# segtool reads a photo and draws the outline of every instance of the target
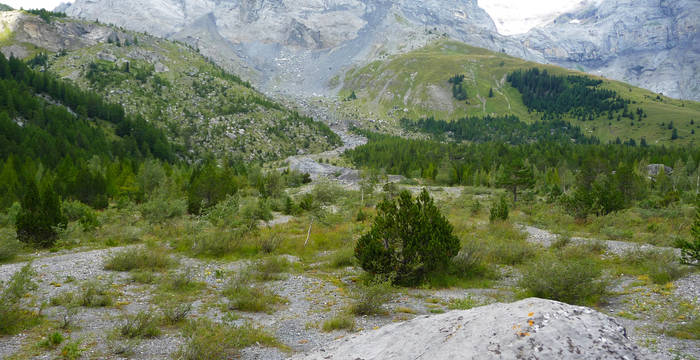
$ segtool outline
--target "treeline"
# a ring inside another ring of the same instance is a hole
[[[566,76],[550,74],[546,69],[541,71],[537,67],[526,70],[517,70],[507,75],[507,81],[522,94],[523,103],[532,111],[542,112],[545,118],[556,118],[566,114],[581,120],[589,120],[606,113],[611,119],[613,113],[622,110],[627,114],[629,101],[621,98],[615,91],[597,88],[603,82],[583,76],[570,75]]]
[[[38,16],[44,20],[45,22],[49,23],[51,22],[53,18],[64,18],[67,16],[65,13],[49,11],[45,9],[41,8],[43,9],[36,9],[24,10],[27,12]]]
[[[539,121],[529,124],[521,121],[518,117],[513,115],[499,116],[488,116],[482,117],[464,117],[453,121],[435,120],[433,116],[415,121],[403,118],[400,122],[403,128],[412,131],[417,131],[430,134],[440,140],[446,135],[458,142],[466,141],[471,142],[500,142],[515,145],[547,140],[555,142],[574,142],[580,144],[599,144],[599,139],[584,135],[578,126],[574,126],[563,120],[555,120]]]
[[[94,92],[82,90],[77,87],[46,72],[34,71],[20,60],[13,57],[9,59],[0,54],[0,126],[3,130],[0,134],[0,159],[5,159],[12,154],[19,157],[31,157],[41,159],[45,166],[54,167],[60,159],[69,156],[77,160],[94,155],[116,157],[136,157],[143,158],[151,156],[168,161],[175,159],[174,150],[162,131],[140,118],[127,117],[121,105],[107,102]],[[118,138],[109,138],[108,127],[114,127]],[[106,121],[112,125],[101,125],[100,121]],[[65,106],[53,104],[59,103]]]
[[[654,146],[643,147],[609,144],[575,144],[570,142],[544,141],[515,145],[493,142],[467,144],[447,143],[429,140],[411,140],[398,137],[367,132],[362,133],[370,139],[367,144],[348,151],[344,154],[357,166],[376,169],[413,178],[424,178],[439,184],[497,187],[505,172],[511,171],[512,164],[522,164],[532,169],[534,186],[542,192],[557,198],[566,195],[572,212],[582,217],[589,213],[605,213],[621,209],[636,201],[651,200],[649,206],[660,206],[679,199],[684,191],[695,191],[700,149],[669,148]],[[646,173],[646,164],[672,164],[674,168],[673,176],[665,174],[650,182]]]
[[[467,99],[468,95],[464,87],[463,83],[465,76],[460,74],[455,75],[448,80],[449,83],[452,84],[452,89],[453,97],[458,100],[463,101]]]

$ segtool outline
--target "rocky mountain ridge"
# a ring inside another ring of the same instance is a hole
[[[319,94],[334,94],[340,87],[342,74],[351,67],[417,48],[437,38],[446,37],[533,61],[556,64],[628,82],[672,97],[700,100],[697,75],[699,2],[693,0],[671,1],[606,0],[563,15],[552,23],[523,35],[509,36],[499,35],[492,19],[474,0],[460,0],[447,4],[438,0],[425,1],[337,0],[320,2],[308,0],[246,0],[224,1],[205,0],[123,1],[116,3],[110,0],[79,0],[59,8],[71,16],[101,21],[188,42],[226,67],[242,74],[268,92]]]
[[[0,11],[0,34],[7,34],[0,38],[0,49],[5,55],[30,60],[39,67],[70,80],[80,87],[94,90],[110,101],[121,104],[128,114],[139,116],[166,130],[170,140],[183,149],[188,157],[209,153],[224,157],[240,157],[246,160],[262,160],[282,158],[292,155],[328,150],[341,141],[327,126],[297,114],[294,110],[270,99],[233,74],[227,73],[186,45],[89,21],[58,18],[46,20],[38,16],[19,11]]]

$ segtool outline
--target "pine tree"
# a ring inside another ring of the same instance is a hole
[[[513,194],[513,202],[517,204],[517,194],[518,188],[528,188],[533,186],[535,181],[532,167],[520,161],[516,161],[516,162],[509,164],[501,174],[497,180],[497,184],[502,187],[510,189]]]
[[[359,239],[355,248],[355,255],[364,270],[373,274],[390,276],[395,274],[397,283],[410,285],[421,282],[428,274],[443,270],[460,249],[459,239],[453,234],[453,227],[436,206],[427,191],[424,188],[420,195],[414,200],[409,191],[402,191],[396,199],[386,199],[377,206],[377,215],[370,231]]]
[[[26,193],[21,203],[22,208],[16,219],[17,236],[20,241],[40,247],[49,247],[54,244],[57,236],[56,227],[64,226],[66,222],[61,212],[60,201],[58,196],[52,186],[47,186],[40,195],[37,187],[34,182],[30,182],[27,186]]]

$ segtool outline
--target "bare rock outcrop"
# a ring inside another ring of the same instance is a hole
[[[297,355],[294,359],[372,360],[377,359],[562,359],[648,359],[627,337],[626,330],[616,320],[592,309],[538,298],[529,298],[509,304],[499,303],[462,311],[453,311],[438,315],[422,316],[409,321],[388,325],[376,330],[367,331],[340,339],[313,353]]]
[[[499,34],[493,21],[475,0],[399,0],[395,1],[361,0],[314,1],[310,0],[233,0],[229,1],[199,0],[76,0],[72,5],[59,7],[70,16],[101,21],[188,42],[226,67],[249,77],[266,91],[309,94],[334,92],[325,85],[352,66],[382,59],[387,55],[413,50],[437,38],[445,36],[473,45],[534,61],[555,64],[623,81],[674,97],[700,100],[698,23],[700,4],[697,0],[583,0],[580,7],[563,14],[548,24],[534,28],[526,34],[507,36]]]

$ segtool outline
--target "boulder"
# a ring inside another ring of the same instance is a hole
[[[614,319],[589,308],[536,298],[529,298],[512,303],[499,303],[461,311],[453,311],[438,315],[420,316],[409,321],[391,324],[376,330],[360,332],[335,341],[313,353],[297,355],[294,359],[372,360],[428,359],[648,359],[627,336],[625,328]]]
[[[674,170],[670,167],[663,164],[651,164],[647,165],[647,175],[651,177],[655,177],[658,176],[662,169],[665,171],[666,175],[671,175],[673,171]]]

